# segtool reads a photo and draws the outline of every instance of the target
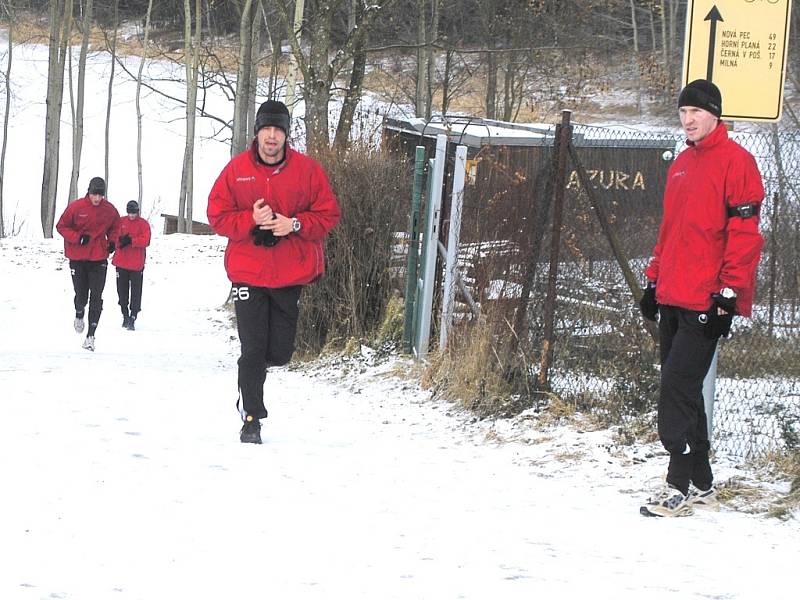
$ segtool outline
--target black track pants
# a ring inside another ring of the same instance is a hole
[[[268,366],[279,366],[288,363],[293,353],[299,312],[299,300],[302,287],[298,286],[273,289],[249,286],[245,284],[233,284],[231,293],[234,303],[241,349],[241,356],[238,362],[238,382],[243,416],[250,415],[256,418],[266,418],[267,412],[264,401],[264,385]]]
[[[710,447],[702,387],[716,348],[718,339],[712,339],[707,336],[705,323],[701,321],[703,313],[662,305],[660,309],[659,331],[660,335],[661,383],[658,407],[658,429],[660,440],[670,455],[670,463],[666,481],[685,493],[691,481],[700,489],[708,489],[713,481],[709,460]],[[683,454],[688,444],[690,453]]]
[[[116,270],[116,281],[119,303],[123,316],[137,316],[141,309],[141,304],[143,280],[143,271],[135,271],[117,267]]]
[[[83,317],[85,308],[88,301],[89,307],[88,317],[89,323],[87,335],[93,336],[96,330],[102,310],[103,304],[102,296],[106,281],[107,264],[106,260],[98,261],[76,261],[70,260],[70,268],[74,290],[74,305],[77,316]]]

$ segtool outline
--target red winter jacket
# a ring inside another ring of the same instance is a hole
[[[56,226],[57,231],[64,237],[65,255],[69,260],[83,260],[96,261],[105,260],[110,256],[107,248],[110,234],[119,217],[117,209],[109,202],[104,197],[98,206],[93,206],[88,196],[76,200],[69,204],[60,218]],[[80,246],[79,241],[82,234],[88,234],[91,238],[86,245]]]
[[[141,271],[144,267],[146,256],[146,248],[151,242],[151,229],[148,222],[138,215],[133,219],[126,215],[119,218],[112,232],[112,238],[116,245],[116,249],[112,262],[113,266],[134,271]],[[124,235],[130,235],[131,243],[122,249],[118,238]]]
[[[698,143],[689,143],[689,147],[680,153],[669,170],[663,204],[663,216],[652,259],[645,272],[648,280],[657,282],[656,295],[658,303],[698,311],[707,311],[713,303],[709,295],[729,286],[737,293],[736,312],[743,316],[751,316],[756,272],[764,240],[759,232],[759,217],[727,217],[727,208],[750,203],[760,204],[764,196],[762,180],[753,156],[728,136],[726,127],[721,121],[716,129]]]
[[[209,223],[216,233],[229,238],[225,254],[225,267],[230,281],[261,287],[278,288],[309,283],[319,278],[324,272],[323,242],[326,235],[339,221],[340,210],[322,167],[313,159],[286,146],[286,159],[275,168],[261,163],[257,158],[255,140],[249,149],[234,157],[221,172],[209,195],[207,214]],[[302,224],[301,231],[284,236],[274,247],[255,246],[252,233],[256,225],[252,215],[253,204],[261,197],[275,213],[297,218]]]

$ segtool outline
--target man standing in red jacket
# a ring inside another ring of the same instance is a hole
[[[228,238],[224,266],[231,282],[241,348],[238,364],[239,411],[244,423],[239,436],[242,443],[261,443],[260,419],[268,417],[264,399],[264,385],[268,366],[286,365],[294,352],[301,288],[321,277],[324,271],[323,241],[340,217],[339,207],[322,167],[314,160],[290,147],[287,141],[290,125],[289,111],[283,103],[270,100],[259,106],[254,127],[255,137],[248,149],[233,158],[221,172],[210,193],[207,211],[209,223],[216,233]]]
[[[678,102],[681,125],[687,138],[687,149],[680,153],[669,169],[663,204],[663,216],[652,258],[645,272],[648,283],[640,304],[643,316],[654,321],[659,319],[661,376],[658,416],[659,437],[670,458],[665,487],[641,508],[642,515],[679,516],[693,514],[694,507],[715,506],[716,501],[709,458],[710,447],[702,388],[720,337],[728,335],[734,315],[751,316],[756,274],[763,241],[759,228],[759,214],[764,192],[761,176],[752,155],[728,137],[727,128],[721,120],[722,100],[720,90],[708,80],[694,80],[682,90]]]
[[[118,211],[105,197],[105,181],[99,177],[93,177],[90,182],[87,195],[69,204],[57,223],[56,229],[64,238],[65,254],[70,262],[70,269],[75,293],[74,300],[75,314],[74,327],[76,332],[82,333],[85,326],[84,313],[87,302],[89,303],[89,326],[83,348],[94,351],[95,347],[95,333],[103,307],[102,293],[105,287],[108,255],[115,250],[110,234],[119,217]]]
[[[117,289],[119,301],[123,317],[122,326],[131,331],[135,330],[135,323],[137,316],[141,309],[141,302],[143,282],[143,272],[146,256],[146,248],[151,242],[151,229],[148,222],[139,216],[140,209],[137,201],[132,200],[127,203],[126,210],[127,216],[119,218],[112,234],[116,240],[116,250],[112,263],[116,267]]]

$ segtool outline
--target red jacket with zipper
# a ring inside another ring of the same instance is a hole
[[[222,171],[210,192],[207,211],[209,223],[216,233],[229,238],[225,254],[225,267],[230,281],[261,287],[278,288],[309,283],[319,278],[324,272],[323,242],[326,235],[339,221],[340,210],[323,169],[315,160],[286,146],[286,158],[280,165],[274,167],[266,165],[258,160],[255,140],[249,149],[234,157]],[[255,246],[252,233],[256,225],[252,217],[253,204],[262,197],[274,212],[299,219],[301,231],[284,236],[274,247]]]
[[[138,215],[133,219],[126,215],[118,219],[113,231],[113,240],[117,246],[112,262],[113,266],[134,271],[141,271],[144,267],[146,256],[146,248],[151,242],[151,229],[148,222]],[[120,246],[119,238],[124,235],[130,235],[131,243],[124,248]]]
[[[736,313],[743,316],[751,316],[756,273],[763,241],[759,228],[759,217],[727,217],[728,207],[752,203],[760,206],[764,196],[762,179],[753,156],[729,137],[725,126],[721,121],[713,131],[698,143],[688,142],[689,147],[680,153],[669,170],[663,203],[663,215],[652,259],[645,271],[647,279],[656,282],[656,296],[658,303],[698,311],[707,311],[713,302],[709,296],[727,286],[737,293]]]
[[[64,237],[65,254],[68,259],[72,260],[95,261],[105,260],[109,257],[108,246],[111,232],[120,215],[115,207],[109,202],[104,197],[98,206],[93,206],[88,196],[76,200],[69,204],[60,218],[56,226],[57,231]],[[82,234],[88,234],[91,238],[86,245],[80,246],[79,241]]]

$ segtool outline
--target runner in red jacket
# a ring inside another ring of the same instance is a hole
[[[93,177],[90,182],[86,196],[69,204],[56,225],[56,229],[64,238],[65,255],[70,260],[70,269],[75,293],[74,300],[75,313],[74,328],[80,334],[85,328],[84,313],[87,301],[89,305],[89,326],[83,348],[94,351],[95,345],[95,333],[102,310],[102,294],[105,286],[108,255],[116,249],[110,234],[119,217],[118,211],[105,197],[105,181],[99,177]]]
[[[210,193],[207,211],[209,223],[216,233],[229,238],[225,256],[225,267],[232,286],[241,351],[238,367],[239,407],[244,424],[240,433],[240,441],[260,444],[260,419],[268,417],[262,393],[269,365],[285,365],[293,355],[301,288],[319,278],[324,271],[323,241],[340,217],[339,207],[322,167],[311,158],[292,149],[286,141],[291,122],[287,107],[282,102],[268,101],[260,105],[256,118],[254,139],[250,148],[233,158],[221,172]]]
[[[149,223],[139,216],[140,209],[137,201],[132,200],[127,203],[126,210],[127,216],[119,218],[113,232],[113,236],[116,241],[116,249],[112,263],[116,268],[117,288],[119,303],[123,317],[122,326],[131,331],[135,330],[135,322],[141,309],[141,303],[143,283],[143,273],[146,257],[146,249],[151,240],[151,229]]]
[[[716,503],[709,457],[710,446],[702,388],[720,337],[728,335],[734,315],[751,316],[756,273],[763,241],[759,228],[759,214],[764,192],[761,176],[752,155],[728,137],[727,130],[721,119],[722,98],[718,87],[705,80],[696,80],[687,85],[681,93],[678,103],[682,128],[687,137],[688,148],[680,153],[669,170],[664,197],[662,221],[652,259],[645,271],[648,282],[641,304],[642,314],[651,321],[659,318],[661,381],[658,409],[658,430],[661,441],[670,456],[665,488],[640,509],[644,515],[679,516],[693,513],[694,506],[708,506]]]

